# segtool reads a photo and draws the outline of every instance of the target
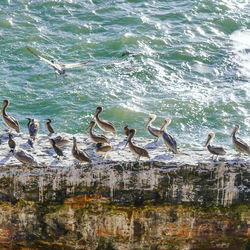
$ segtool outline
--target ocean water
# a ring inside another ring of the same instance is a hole
[[[203,146],[210,131],[216,133],[215,144],[231,147],[231,140],[229,136],[235,124],[242,125],[238,135],[249,143],[250,139],[250,6],[249,0],[207,0],[178,0],[164,1],[128,0],[106,1],[59,0],[55,1],[41,0],[0,0],[0,61],[1,65],[0,84],[0,100],[9,99],[11,103],[6,111],[19,120],[22,132],[27,133],[27,117],[33,117],[39,120],[41,133],[46,132],[44,118],[52,118],[54,129],[58,132],[79,133],[84,131],[91,119],[97,106],[102,105],[104,110],[100,116],[113,122],[119,133],[123,133],[123,128],[127,123],[130,128],[136,128],[138,136],[151,137],[144,128],[150,113],[156,114],[157,117],[153,125],[159,127],[167,116],[173,120],[167,129],[176,139],[180,147]],[[27,45],[40,55],[50,60],[62,63],[67,63],[91,60],[90,63],[80,68],[68,69],[66,79],[60,76],[56,79],[53,69],[27,51]],[[126,51],[134,55],[121,56]],[[0,129],[6,128],[3,122],[0,122]]]

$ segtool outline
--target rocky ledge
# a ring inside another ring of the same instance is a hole
[[[0,150],[0,246],[4,247],[17,246],[40,247],[44,248],[50,246],[66,249],[185,249],[206,249],[215,248],[244,249],[249,244],[250,230],[250,161],[248,156],[238,157],[234,150],[226,148],[227,154],[215,162],[211,160],[211,156],[206,148],[196,148],[180,149],[180,153],[176,155],[167,152],[164,143],[142,138],[135,138],[134,142],[145,147],[149,151],[150,159],[143,159],[139,162],[135,162],[135,156],[125,146],[126,138],[122,136],[110,139],[113,149],[104,160],[95,153],[95,147],[87,135],[80,134],[74,135],[77,139],[79,149],[84,150],[88,153],[91,159],[91,163],[78,164],[72,157],[73,136],[68,134],[59,134],[71,142],[62,148],[64,156],[58,160],[47,135],[39,135],[32,149],[28,143],[28,136],[21,134],[14,137],[17,147],[23,149],[34,157],[39,164],[35,166],[26,166],[21,163],[9,152],[8,143],[8,134],[2,132]]]

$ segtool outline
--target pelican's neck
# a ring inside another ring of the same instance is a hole
[[[8,104],[9,103],[5,102],[2,108],[2,110],[1,110],[3,115],[6,115],[6,109],[8,105]]]

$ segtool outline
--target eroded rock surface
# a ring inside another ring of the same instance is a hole
[[[90,164],[85,163],[80,165],[71,157],[73,135],[60,134],[71,142],[62,148],[65,156],[58,160],[49,142],[49,135],[39,135],[33,149],[27,142],[29,137],[22,134],[13,138],[18,146],[36,158],[40,166],[26,166],[19,162],[9,151],[7,143],[8,136],[5,132],[1,135],[0,156],[0,241],[3,245],[15,244],[39,246],[46,246],[52,244],[57,247],[87,249],[94,249],[98,247],[110,249],[159,249],[176,249],[215,248],[230,247],[230,249],[244,249],[250,234],[250,215],[249,211],[250,195],[250,159],[246,156],[239,158],[233,149],[226,149],[228,154],[220,158],[218,162],[214,162],[206,148],[200,148],[180,149],[180,154],[174,155],[166,151],[164,143],[142,138],[135,138],[135,143],[145,147],[149,152],[151,160],[143,159],[138,163],[128,148],[124,149],[126,138],[121,136],[111,139],[113,149],[104,160],[95,153],[93,144],[87,135],[80,134],[76,135],[79,148],[86,151],[92,160]],[[238,244],[241,248],[233,248]]]

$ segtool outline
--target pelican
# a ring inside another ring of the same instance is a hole
[[[102,143],[97,143],[96,145],[96,149],[95,151],[96,153],[104,155],[104,159],[105,159],[107,154],[112,148],[112,146],[108,144],[109,145],[106,145]]]
[[[211,145],[210,144],[213,139],[215,135],[213,132],[210,132],[208,135],[207,141],[205,145],[205,148],[206,146],[208,150],[211,154],[216,155],[216,161],[219,155],[225,155],[226,153],[226,151],[222,148],[224,147],[220,147]],[[213,160],[213,155],[212,158]]]
[[[102,135],[95,134],[93,131],[94,126],[95,128],[96,122],[93,120],[92,120],[89,125],[85,131],[87,131],[89,128],[90,132],[90,136],[91,140],[97,143],[105,143],[110,144],[110,143],[106,136]]]
[[[170,118],[166,118],[163,123],[161,128],[160,129],[160,136],[162,137],[163,141],[167,147],[168,148],[174,153],[178,153],[177,148],[177,144],[175,139],[167,132],[166,131],[165,127],[169,125],[171,123],[171,119]]]
[[[29,165],[33,165],[37,166],[38,164],[34,158],[34,157],[30,155],[21,149],[17,149],[19,150],[15,153],[14,152],[14,157],[15,155],[16,159],[25,164]]]
[[[145,157],[150,158],[147,150],[144,148],[134,145],[133,141],[132,143],[132,138],[133,138],[136,132],[136,129],[130,129],[129,136],[127,140],[127,142],[125,146],[126,148],[127,144],[128,144],[130,151],[138,158],[136,158],[138,162],[140,159],[140,157]]]
[[[65,77],[65,73],[66,73],[65,69],[70,68],[80,67],[81,66],[86,64],[90,62],[91,61],[75,63],[63,64],[56,64],[52,59],[51,61],[41,56],[40,56],[33,51],[28,47],[26,47],[27,50],[42,61],[43,61],[50,65],[54,70],[56,74],[56,78],[57,76],[57,74],[62,76]]]
[[[77,146],[76,138],[74,137],[73,136],[73,141],[72,156],[79,162],[90,162],[90,158],[89,158],[88,154],[83,151],[80,151]]]
[[[234,145],[240,152],[241,155],[241,152],[245,153],[250,154],[250,150],[248,144],[241,139],[237,137],[236,136],[236,132],[239,130],[240,126],[241,125],[235,125],[235,126],[230,136],[231,138],[232,136],[232,141]]]
[[[46,126],[49,132],[50,132],[49,136],[50,135],[54,133],[54,131],[51,125],[51,119],[47,118],[48,119],[44,119],[48,121],[46,124]]]
[[[95,111],[94,117],[96,120],[98,127],[105,132],[110,132],[114,134],[115,136],[116,134],[116,130],[113,124],[110,122],[106,120],[101,119],[100,120],[99,115],[103,110],[104,109],[100,106],[96,108],[96,113]]]
[[[124,128],[124,132],[127,137],[129,134],[129,129],[127,124]]]
[[[156,115],[152,114],[150,114],[149,117],[148,121],[144,129],[148,129],[149,133],[155,137],[156,137],[156,141],[157,141],[160,135],[160,129],[158,128],[154,128],[156,127],[151,126],[151,123],[156,119]]]
[[[25,118],[28,120],[28,124],[27,124],[29,132],[31,139],[35,140],[36,137],[39,129],[39,124],[38,120],[37,120],[33,118]]]
[[[60,156],[64,156],[62,151],[56,144],[55,140],[54,139],[50,139],[50,140],[52,144],[52,146],[54,150],[58,157],[59,160],[60,158]]]
[[[3,120],[6,124],[9,127],[13,129],[18,133],[20,133],[20,129],[18,121],[13,117],[9,115],[6,113],[6,109],[10,102],[8,101],[10,100],[4,100],[3,102],[3,106],[1,111],[2,111],[3,116]]]
[[[69,143],[70,141],[66,139],[61,136],[58,136],[52,139],[55,141],[56,146],[61,147]],[[52,141],[50,141],[52,146],[53,146]]]
[[[11,150],[10,151],[10,152],[14,152],[16,145],[15,140],[14,142],[12,134],[9,134],[9,137],[8,144]]]

